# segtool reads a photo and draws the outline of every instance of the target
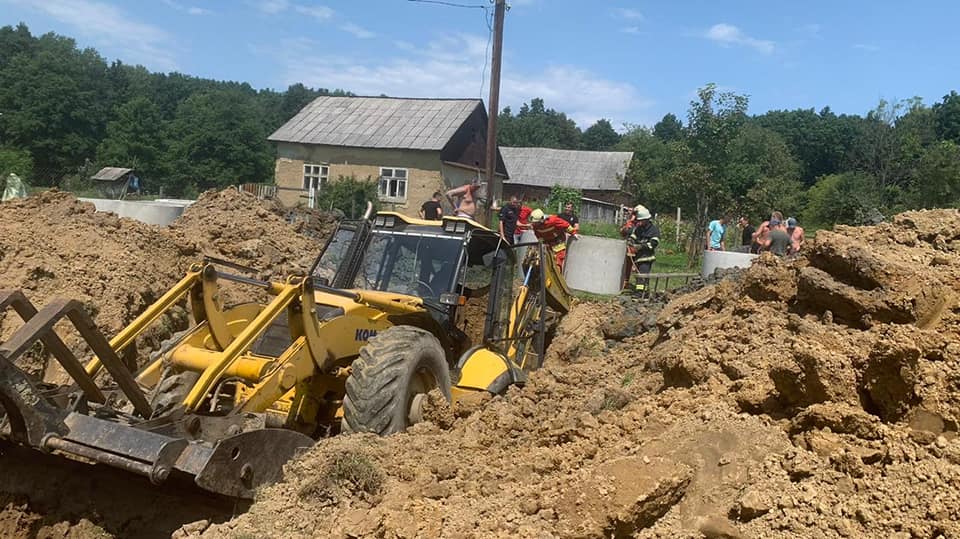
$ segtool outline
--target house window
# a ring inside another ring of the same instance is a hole
[[[309,191],[310,189],[319,190],[327,183],[329,171],[328,166],[322,165],[305,164],[303,174],[303,189]]]
[[[384,200],[398,202],[402,202],[406,201],[407,193],[407,169],[401,168],[387,168],[381,167],[380,171],[379,192],[379,199]]]

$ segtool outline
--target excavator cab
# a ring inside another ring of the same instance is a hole
[[[225,261],[208,259],[191,267],[187,275],[113,338],[102,335],[80,302],[55,299],[38,311],[20,291],[0,291],[0,311],[11,307],[25,322],[0,348],[0,437],[34,448],[118,467],[163,484],[171,475],[188,476],[203,489],[241,499],[280,477],[283,463],[318,438],[342,432],[395,433],[420,420],[427,393],[436,390],[450,401],[484,392],[497,393],[526,380],[527,373],[541,365],[549,321],[569,309],[569,292],[552,259],[540,243],[510,246],[494,232],[468,219],[447,216],[440,222],[415,219],[383,211],[371,219],[341,222],[306,276],[291,276],[282,282],[268,282],[224,271],[245,269]],[[194,323],[170,339],[133,373],[120,358],[136,355],[136,339],[168,311],[189,303]],[[17,357],[38,346],[56,358],[74,383],[50,388],[17,368]],[[226,306],[219,301],[219,281],[255,287],[267,293],[271,300]],[[69,320],[95,355],[82,363],[61,340],[54,326]]]

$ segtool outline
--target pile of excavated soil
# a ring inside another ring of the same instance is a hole
[[[260,269],[258,276],[281,279],[286,272],[305,272],[322,245],[322,229],[314,228],[316,240],[299,234],[304,225],[290,226],[265,203],[252,196],[231,190],[205,193],[172,227],[162,228],[94,211],[94,205],[81,202],[69,194],[50,190],[29,198],[0,203],[0,289],[20,289],[39,308],[55,297],[79,299],[108,338],[125,326],[183,276],[191,264],[209,255]],[[0,443],[0,537],[167,537],[185,523],[203,519],[222,522],[234,514],[235,507],[189,489],[183,492],[171,487],[157,488],[145,480],[102,466],[91,466]],[[175,308],[130,349],[140,364],[161,341],[188,324],[186,304]],[[17,361],[30,374],[61,384],[70,381],[57,364],[37,348]],[[57,332],[83,362],[91,354],[73,328],[63,321]],[[12,310],[0,316],[0,340],[8,338],[23,323]],[[260,291],[225,285],[227,302],[262,298]]]
[[[822,232],[803,257],[787,261],[766,257],[738,276],[673,299],[654,320],[652,311],[634,303],[578,304],[561,324],[544,366],[527,384],[485,402],[446,407],[434,397],[424,423],[387,439],[357,434],[323,441],[287,468],[284,481],[262,491],[248,513],[205,531],[211,537],[610,537],[960,537],[960,305],[960,211],[902,213],[889,224]]]
[[[80,300],[105,334],[113,335],[165,292],[185,269],[181,260],[189,253],[171,237],[161,233],[157,227],[105,213],[96,213],[92,204],[79,201],[70,194],[49,190],[37,196],[0,203],[0,289],[20,289],[38,309],[55,297]],[[61,322],[59,333],[75,354],[84,358],[89,352],[71,326]],[[0,316],[0,339],[7,339],[23,323],[14,311],[10,310]],[[163,320],[158,331],[147,345],[153,345],[186,322],[184,318]],[[46,361],[40,354],[22,358],[21,366],[33,374],[43,372]],[[51,376],[56,380],[58,371],[52,369]]]
[[[324,228],[330,221],[322,215],[308,214],[309,219],[298,221],[296,225],[290,225],[277,213],[274,206],[246,193],[227,188],[225,191],[207,191],[165,230],[182,244],[194,246],[197,259],[207,255],[254,268],[258,277],[265,279],[281,279],[288,275],[306,273],[319,253],[325,232],[331,227]],[[300,233],[309,230],[313,238]]]
[[[306,272],[323,244],[298,232],[304,227],[288,225],[268,204],[251,195],[229,190],[205,192],[175,223],[166,229],[105,213],[96,213],[93,205],[78,200],[68,193],[53,191],[0,204],[0,289],[20,289],[39,308],[55,297],[80,300],[105,335],[113,336],[185,274],[190,264],[211,256],[259,269],[255,277],[282,279],[285,275]],[[136,345],[141,351],[156,348],[160,341],[188,324],[186,306],[175,309]],[[63,382],[63,373],[58,368],[46,369],[48,362],[42,354],[26,355],[20,365],[34,375],[45,371],[48,381]],[[74,353],[83,358],[90,353],[72,327],[62,322],[57,329]],[[264,298],[257,291],[226,283],[226,302]],[[0,316],[0,340],[9,337],[22,322],[12,310]]]

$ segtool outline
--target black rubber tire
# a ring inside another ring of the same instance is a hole
[[[346,382],[346,395],[344,399],[344,415],[341,426],[341,432],[370,432],[386,436],[404,430],[410,425],[409,416],[410,407],[416,394],[425,393],[434,388],[439,388],[447,400],[451,400],[451,387],[449,367],[441,344],[435,336],[424,330],[409,326],[396,326],[381,332],[360,350],[360,356],[352,363],[352,371]]]
[[[153,411],[152,418],[163,416],[168,413],[178,405],[182,403],[200,377],[200,373],[189,371],[181,371],[177,372],[170,369],[165,369],[160,381],[149,394],[149,401]],[[163,341],[158,351],[151,353],[150,359],[151,363],[164,354],[177,344],[186,333],[186,330],[175,334]]]

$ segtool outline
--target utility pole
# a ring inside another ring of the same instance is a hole
[[[485,167],[487,179],[487,193],[486,224],[493,226],[493,205],[502,199],[502,180],[496,175],[497,165],[497,122],[499,110],[499,96],[501,72],[503,30],[506,7],[506,0],[495,0],[495,5],[489,101],[487,110],[488,118]]]

